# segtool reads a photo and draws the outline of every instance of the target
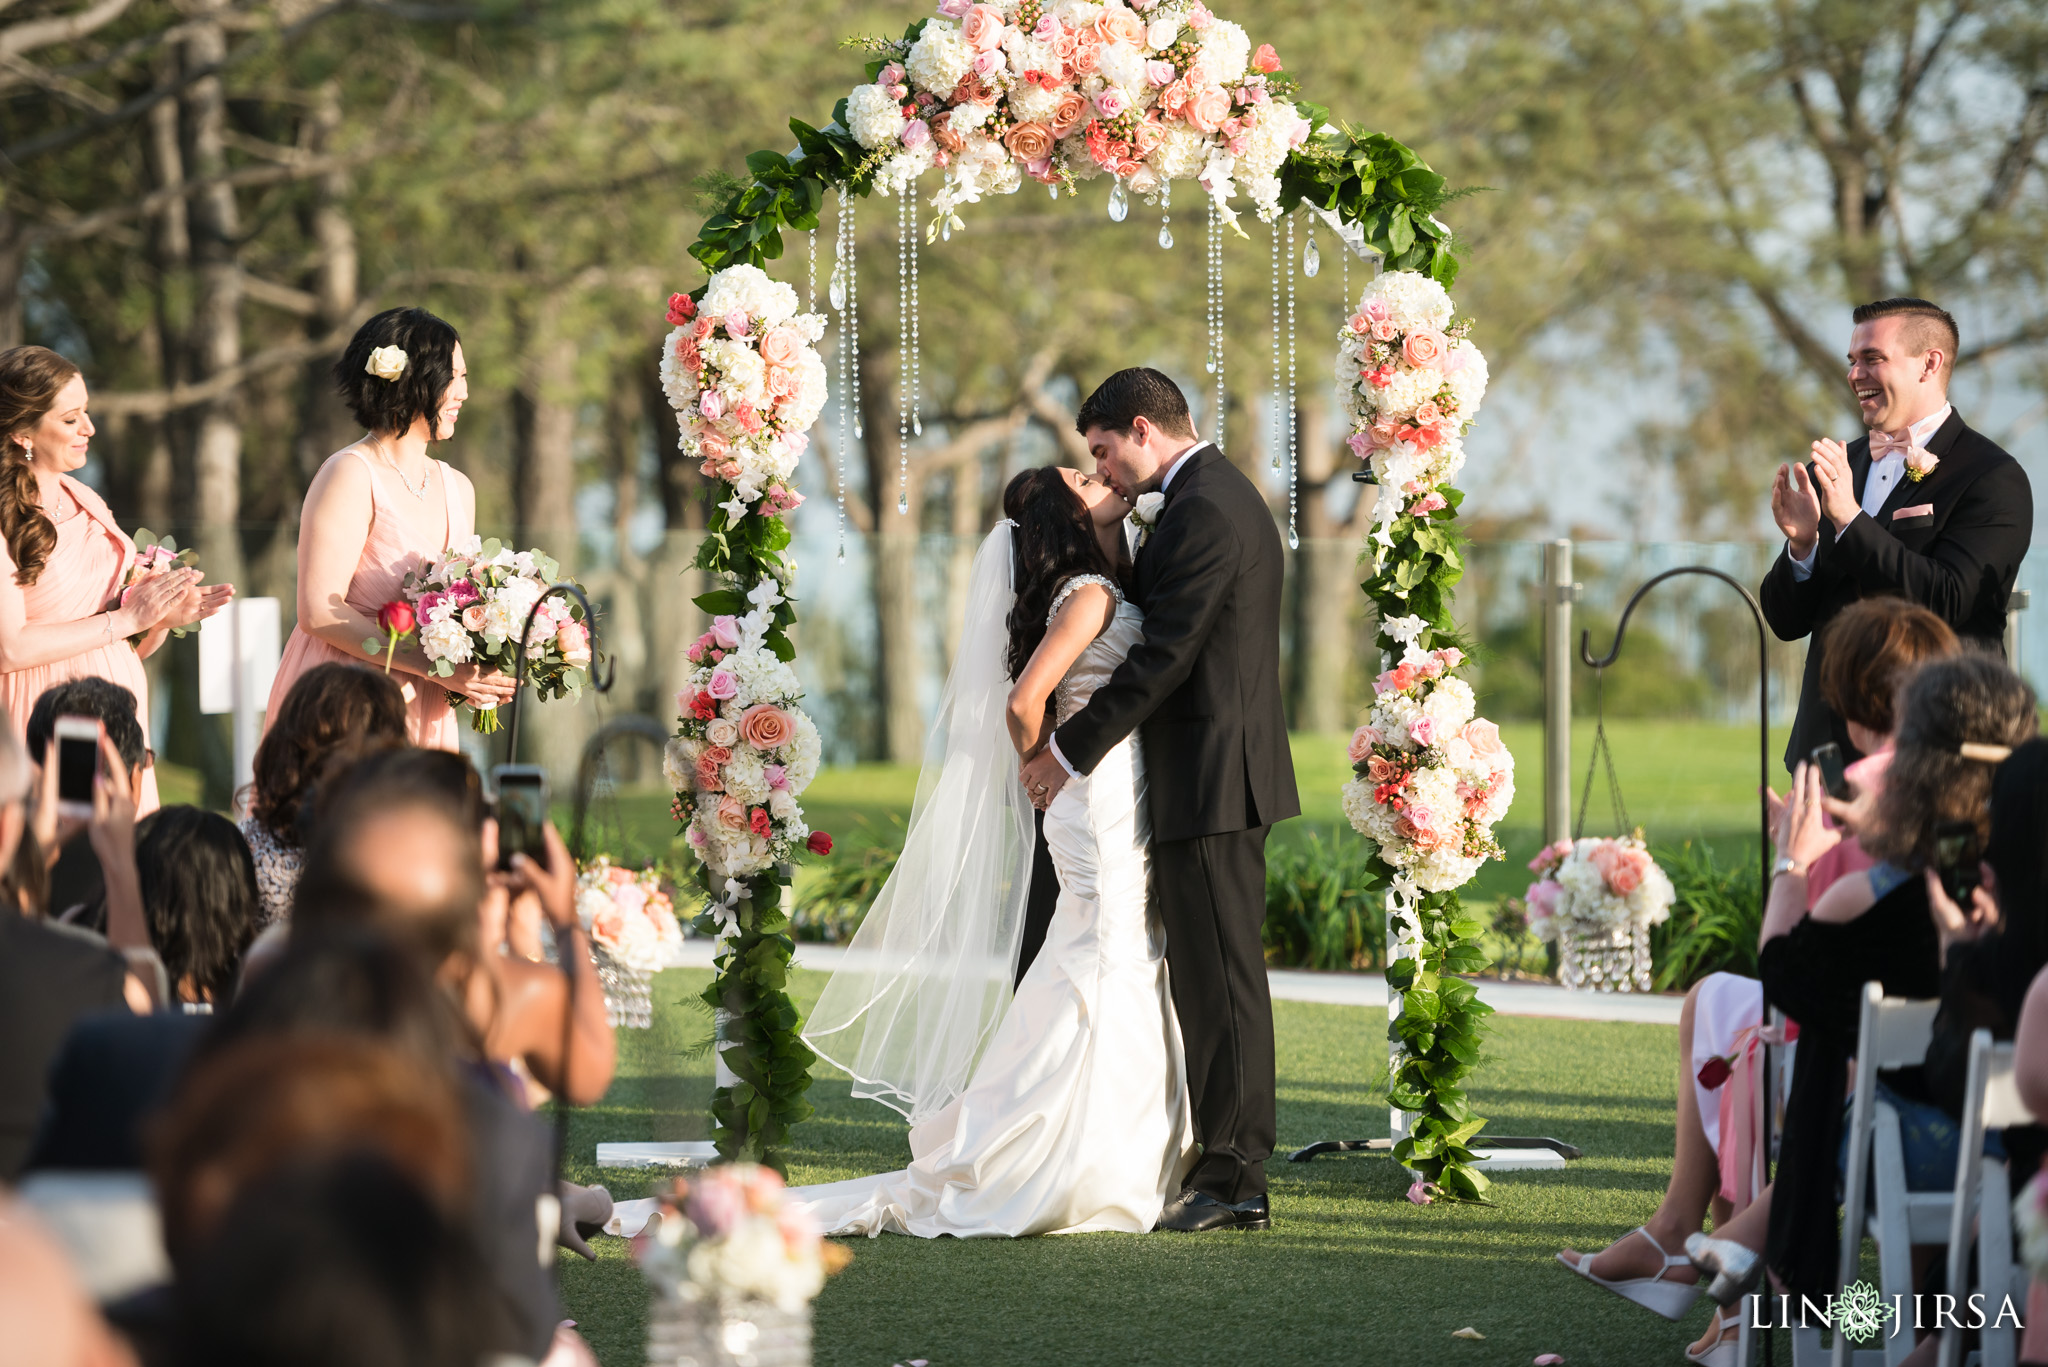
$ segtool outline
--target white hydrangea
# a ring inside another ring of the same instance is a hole
[[[1422,711],[1434,720],[1439,735],[1456,731],[1472,720],[1475,714],[1475,698],[1472,688],[1463,680],[1453,677],[1440,677],[1423,703]]]
[[[828,401],[828,374],[825,364],[817,351],[808,346],[799,354],[795,367],[798,383],[796,396],[779,410],[781,421],[790,432],[801,433],[809,430]]]
[[[1403,421],[1412,418],[1420,405],[1433,399],[1443,384],[1443,378],[1438,370],[1415,368],[1397,359],[1387,385],[1383,387],[1367,385],[1371,407],[1380,415]]]
[[[662,769],[664,780],[670,789],[679,792],[688,791],[694,787],[696,761],[703,748],[701,743],[692,737],[674,737],[664,747]]]
[[[1045,90],[1035,84],[1020,83],[1012,87],[1009,96],[1010,110],[1016,119],[1024,122],[1049,120],[1057,109],[1060,97],[1057,93]]]
[[[1056,160],[1068,169],[1076,181],[1092,180],[1104,174],[1103,170],[1088,153],[1083,135],[1077,132],[1059,141]]]
[[[795,736],[786,750],[786,781],[790,793],[799,795],[806,790],[816,776],[821,762],[822,744],[820,733],[808,715],[798,709],[791,708],[795,723]]]
[[[880,84],[868,84],[856,87],[848,98],[847,109],[848,131],[861,146],[871,151],[895,143],[904,124],[901,108],[893,97]]]
[[[798,298],[793,286],[774,280],[758,267],[748,264],[728,266],[712,276],[699,310],[721,318],[737,309],[745,311],[750,318],[771,326],[791,320],[798,313]]]
[[[1246,73],[1252,48],[1246,31],[1235,22],[1213,18],[1202,34],[1201,55],[1219,84],[1230,84],[1241,80]]]
[[[764,386],[765,366],[759,355],[748,342],[716,338],[706,341],[702,346],[703,353],[720,376],[717,389],[729,404],[745,402],[758,409],[764,406],[765,392]]]
[[[1099,48],[1099,73],[1103,80],[1120,88],[1135,101],[1150,90],[1146,76],[1146,57],[1138,49],[1122,44],[1105,44]]]
[[[1368,283],[1360,297],[1359,309],[1376,298],[1388,304],[1391,318],[1403,333],[1422,327],[1442,329],[1448,326],[1453,316],[1453,304],[1446,290],[1434,279],[1419,272],[1402,270],[1385,273]]]
[[[692,333],[692,326],[684,325],[676,327],[664,342],[660,372],[663,391],[673,408],[682,410],[693,406],[698,401],[699,389],[696,373],[681,362],[676,353],[677,344]]]
[[[1012,27],[1006,31],[1002,47],[1007,59],[1008,70],[1021,78],[1025,72],[1036,71],[1057,76],[1061,70],[1061,64],[1051,45],[1037,40],[1023,30]],[[1011,91],[1012,109],[1017,109],[1017,97],[1028,87],[1020,81]],[[1041,89],[1040,95],[1048,94]]]
[[[918,41],[913,45],[904,64],[906,73],[913,88],[943,98],[949,96],[971,69],[975,53],[962,37],[956,25],[936,20],[927,22]],[[854,112],[849,104],[849,117]]]
[[[764,763],[759,752],[743,745],[735,748],[733,758],[723,767],[723,781],[727,792],[740,801],[751,806],[766,802],[770,791],[764,771]]]
[[[1290,139],[1303,120],[1292,102],[1273,101],[1257,108],[1257,119],[1245,140],[1245,149],[1237,158],[1240,174],[1255,178],[1273,175],[1285,160],[1291,148]]]
[[[1453,339],[1449,349],[1451,364],[1446,367],[1445,380],[1454,395],[1458,418],[1467,424],[1475,418],[1486,391],[1489,378],[1488,368],[1483,353],[1467,339]]]
[[[1208,159],[1212,144],[1206,136],[1184,123],[1171,122],[1166,125],[1164,138],[1147,162],[1162,176],[1171,180],[1192,179],[1200,173]]]
[[[966,102],[952,107],[948,127],[963,138],[986,123],[994,110],[994,105]]]

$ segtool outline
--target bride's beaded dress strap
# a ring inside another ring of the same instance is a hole
[[[1123,602],[1123,594],[1116,584],[1108,577],[1097,574],[1084,574],[1072,577],[1064,582],[1052,601],[1046,620],[1048,628],[1069,597],[1084,585],[1097,584],[1107,588],[1118,603]]]

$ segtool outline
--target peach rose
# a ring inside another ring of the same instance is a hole
[[[794,365],[801,352],[804,340],[794,327],[778,326],[768,330],[760,341],[760,354],[764,362],[770,365],[783,366]]]
[[[1071,63],[1077,75],[1083,76],[1093,74],[1099,69],[1100,59],[1099,50],[1096,44],[1080,40],[1076,46]]]
[[[1399,775],[1399,769],[1393,762],[1375,755],[1367,757],[1368,777],[1375,785],[1387,783]]]
[[[797,393],[799,384],[792,370],[784,366],[771,364],[764,368],[763,385],[767,395],[778,402],[786,400]]]
[[[1077,91],[1069,90],[1062,93],[1049,120],[1049,130],[1056,137],[1063,137],[1081,123],[1088,110],[1088,100]]]
[[[1159,147],[1165,136],[1163,127],[1157,120],[1156,116],[1151,116],[1139,124],[1134,135],[1135,149],[1139,157],[1147,157]]]
[[[1501,753],[1504,749],[1496,723],[1483,719],[1476,719],[1464,725],[1461,734],[1476,756],[1486,757]]]
[[[749,827],[749,819],[746,807],[730,794],[726,794],[721,800],[717,809],[718,820],[721,827],[729,831],[746,831]]]
[[[724,790],[719,765],[713,761],[708,753],[698,758],[696,770],[698,790],[709,792],[720,792]]]
[[[1112,9],[1106,8],[1095,19],[1095,32],[1105,42],[1138,46],[1144,42],[1146,34],[1145,23],[1128,10],[1120,8]]]
[[[933,117],[929,122],[933,134],[942,149],[948,153],[957,153],[965,147],[964,138],[950,127],[951,111],[947,110]]]
[[[702,361],[701,350],[692,336],[687,334],[678,340],[675,350],[678,360],[687,368],[693,371],[701,369]]]
[[[970,71],[956,86],[954,93],[956,100],[983,105],[992,105],[996,99],[996,95],[986,84],[980,76]]]
[[[1449,344],[1443,333],[1433,328],[1418,328],[1408,333],[1403,342],[1403,358],[1412,366],[1419,368],[1441,368]]]
[[[1162,88],[1156,102],[1157,109],[1167,117],[1178,118],[1183,116],[1192,93],[1184,78],[1173,82]]]
[[[1368,725],[1358,728],[1351,739],[1348,752],[1350,760],[1355,764],[1368,758],[1372,752],[1372,748],[1380,742],[1381,738],[1376,728]]]
[[[979,52],[988,52],[1000,46],[1004,36],[1005,24],[998,9],[986,4],[976,4],[968,12],[963,22],[961,35],[966,44]]]
[[[739,724],[742,738],[758,750],[774,750],[788,744],[795,732],[793,719],[786,712],[772,704],[762,703],[750,708],[743,713]]]
[[[1050,156],[1055,140],[1055,134],[1043,124],[1033,121],[1018,124],[1011,128],[1004,139],[1004,145],[1017,160],[1027,162]]]
[[[722,459],[727,455],[729,448],[725,438],[715,431],[708,431],[699,439],[700,457],[708,462],[714,462]]]
[[[485,613],[482,605],[472,605],[463,611],[461,620],[464,628],[475,633],[483,630],[485,623]]]
[[[1219,87],[1212,86],[1199,91],[1186,105],[1184,112],[1187,122],[1199,132],[1214,134],[1229,117],[1231,104],[1229,94]]]
[[[1400,335],[1398,326],[1390,320],[1381,319],[1373,321],[1370,325],[1370,334],[1374,340],[1382,342],[1390,342]]]
[[[1282,65],[1273,47],[1269,44],[1262,44],[1254,53],[1251,64],[1256,71],[1269,74],[1280,70]]]

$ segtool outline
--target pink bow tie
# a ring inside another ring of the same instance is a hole
[[[1938,458],[1923,447],[1913,444],[1910,429],[1903,433],[1895,435],[1887,432],[1873,430],[1869,432],[1870,456],[1874,463],[1895,454],[1903,458],[1910,478],[1916,481],[1922,478],[1938,464]]]

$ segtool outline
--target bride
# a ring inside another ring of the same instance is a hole
[[[1135,735],[1112,750],[1090,775],[1067,782],[1046,812],[1045,833],[1061,891],[1044,945],[1011,995],[1032,859],[1032,813],[1016,771],[1108,678],[1139,638],[1142,615],[1119,588],[1127,503],[1101,481],[1053,466],[1019,474],[1004,492],[1006,519],[988,535],[974,563],[965,629],[922,770],[903,854],[814,1010],[803,1035],[816,1051],[854,1076],[854,1095],[879,1099],[908,1117],[913,1161],[908,1170],[795,1190],[826,1232],[1009,1237],[1072,1231],[1150,1231],[1195,1157],[1181,1040],[1168,986],[1162,929],[1147,907],[1148,858],[1143,766]]]

